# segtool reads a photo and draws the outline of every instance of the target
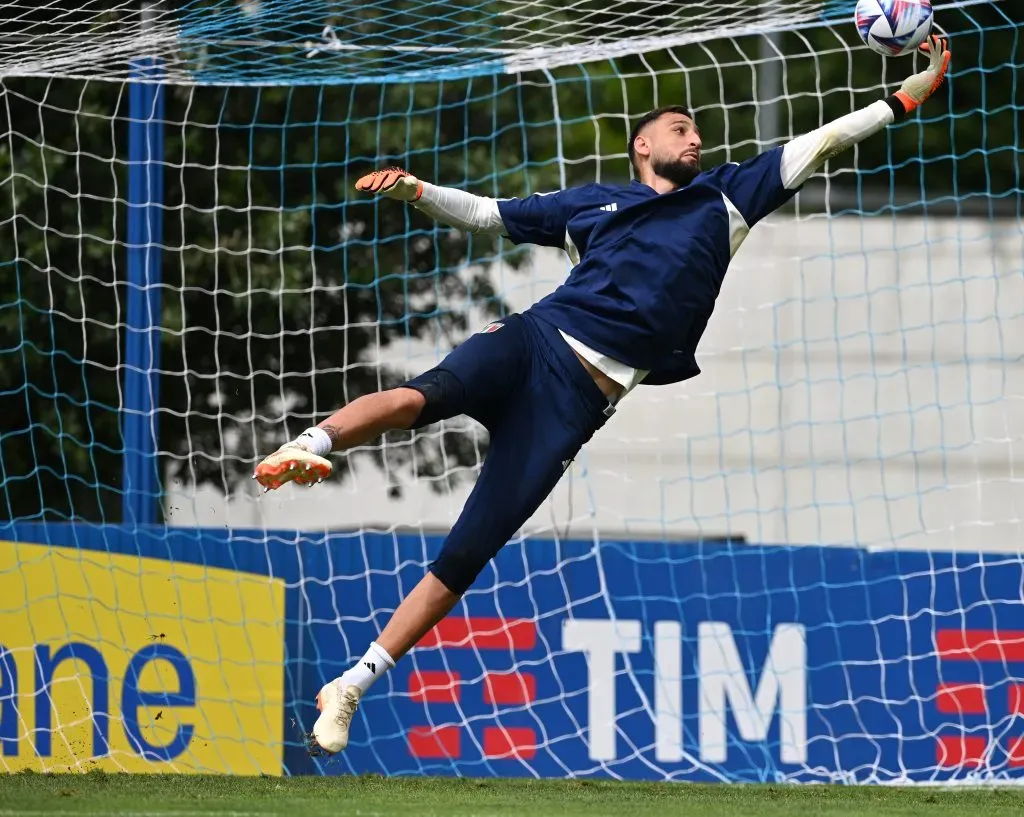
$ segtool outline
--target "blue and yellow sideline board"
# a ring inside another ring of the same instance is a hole
[[[283,741],[285,584],[281,579],[213,567],[126,554],[0,541],[0,770],[58,771],[96,769],[138,772],[220,772],[238,774],[281,774]]]
[[[309,757],[305,737],[316,718],[315,691],[358,658],[436,555],[444,537],[413,532],[308,532],[35,522],[0,525],[0,770],[124,770],[528,777],[590,776],[635,779],[882,782],[1024,779],[1024,562],[1017,554],[974,552],[870,552],[856,548],[697,542],[526,539],[506,545],[446,621],[362,699],[349,747],[336,758]]]

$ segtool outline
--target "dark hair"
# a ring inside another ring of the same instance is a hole
[[[693,120],[693,114],[687,107],[680,105],[666,105],[654,109],[645,114],[634,126],[630,134],[628,144],[628,154],[630,162],[635,172],[639,173],[636,163],[634,143],[636,138],[644,127],[667,114],[682,114]]]

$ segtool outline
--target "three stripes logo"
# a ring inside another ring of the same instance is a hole
[[[601,206],[600,210],[607,212],[613,212],[617,211],[617,203],[612,203],[605,205]]]
[[[412,700],[438,706],[437,720],[451,720],[457,717],[457,709],[443,710],[441,706],[457,704],[475,709],[483,705],[492,711],[495,705],[525,705],[536,699],[536,678],[532,673],[514,671],[488,671],[486,665],[488,652],[506,657],[512,652],[533,650],[537,642],[536,624],[530,620],[481,617],[445,619],[418,644],[417,648],[438,647],[448,653],[464,650],[478,668],[480,657],[484,662],[482,684],[477,670],[472,678],[464,678],[457,670],[415,671],[409,677],[408,690]],[[413,726],[408,733],[409,750],[414,757],[425,759],[456,758],[461,757],[464,740],[470,739],[467,726],[438,726]],[[533,759],[540,741],[533,728],[497,726],[484,727],[481,742],[484,756],[489,760],[510,759]],[[457,655],[453,655],[453,663],[458,663]]]
[[[1012,718],[1024,715],[1024,678],[994,685],[983,683],[980,678],[967,682],[938,682],[934,703],[939,713],[958,717],[963,724],[960,731],[938,735],[936,747],[936,763],[945,768],[975,767],[1006,764],[1010,767],[1024,767],[1024,735],[1009,735],[993,746],[982,732],[992,733],[990,716],[1003,710]],[[1010,664],[1024,664],[1024,631],[996,630],[948,630],[936,631],[936,648],[940,662],[961,666],[971,663],[981,671],[985,665],[998,665],[1005,668]],[[968,723],[976,720],[978,728],[971,729]]]

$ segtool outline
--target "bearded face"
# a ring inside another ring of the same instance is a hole
[[[701,172],[699,153],[696,157],[691,155],[683,157],[669,155],[652,157],[651,167],[656,175],[665,179],[680,187],[685,186],[692,182]]]

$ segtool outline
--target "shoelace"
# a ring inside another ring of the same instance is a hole
[[[336,718],[336,723],[340,726],[344,727],[348,725],[353,717],[358,705],[358,699],[350,695],[347,690],[341,693],[341,699],[339,703],[339,712]]]

